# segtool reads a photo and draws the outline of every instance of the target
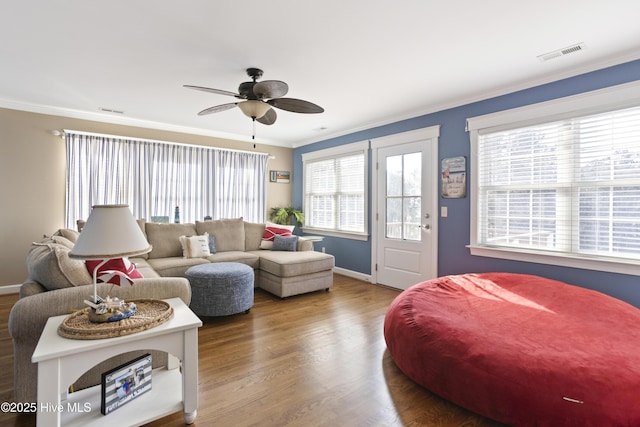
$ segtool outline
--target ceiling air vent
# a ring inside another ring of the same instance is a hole
[[[100,107],[100,110],[104,112],[112,113],[117,114],[124,114],[124,111],[120,110],[113,109]]]
[[[563,56],[564,56],[584,50],[586,47],[584,43],[581,43],[570,46],[538,56],[541,61],[546,61]]]

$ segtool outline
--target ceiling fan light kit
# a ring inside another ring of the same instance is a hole
[[[252,81],[244,82],[239,85],[237,93],[224,90],[192,85],[185,85],[183,87],[228,96],[233,96],[244,101],[213,106],[201,111],[197,115],[205,115],[224,111],[238,106],[242,112],[254,122],[257,121],[268,126],[276,122],[277,114],[271,107],[297,113],[312,114],[325,112],[323,108],[310,102],[293,98],[282,98],[288,91],[288,86],[285,82],[274,80],[256,81],[263,76],[263,70],[256,68],[247,68],[246,72]],[[255,140],[255,126],[253,138]]]
[[[261,101],[253,100],[248,100],[241,102],[237,103],[238,106],[245,115],[250,118],[254,119],[258,119],[263,117],[267,113],[270,108],[269,104]]]

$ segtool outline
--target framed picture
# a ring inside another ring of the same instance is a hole
[[[289,183],[290,181],[290,172],[288,171],[276,171],[272,170],[271,172],[270,170],[270,182],[285,183]]]
[[[441,174],[442,180],[442,198],[462,198],[466,197],[466,157],[462,156],[457,157],[447,158],[442,159],[442,170]]]
[[[101,413],[107,415],[139,396],[151,390],[152,358],[151,354],[146,354],[129,362],[102,374]]]

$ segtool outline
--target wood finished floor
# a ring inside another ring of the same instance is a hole
[[[399,292],[336,274],[331,292],[317,292],[281,300],[261,290],[256,290],[255,304],[250,313],[218,318],[206,318],[199,332],[199,410],[194,426],[387,426],[494,427],[500,425],[456,406],[437,397],[408,379],[396,366],[386,350],[383,334],[383,323],[386,309]],[[10,308],[17,299],[16,295],[0,296],[0,370],[5,373],[0,378],[0,398],[4,401],[12,400],[12,345],[7,330],[7,322]],[[0,426],[34,426],[35,418],[31,416],[0,413]],[[184,426],[182,414],[178,413],[155,421],[147,426]]]

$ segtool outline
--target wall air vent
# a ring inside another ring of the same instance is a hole
[[[560,49],[541,55],[537,56],[538,59],[544,62],[552,59],[564,56],[584,50],[586,47],[584,43],[579,43],[577,44]]]

